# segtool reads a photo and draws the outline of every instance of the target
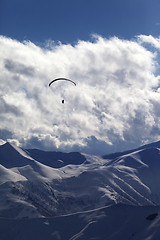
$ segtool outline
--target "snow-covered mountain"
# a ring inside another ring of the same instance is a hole
[[[112,206],[84,212],[68,215],[56,217],[46,218],[20,219],[15,220],[11,219],[0,219],[0,234],[1,240],[8,240],[12,239],[21,240],[33,240],[37,239],[44,240],[94,240],[117,240],[121,239],[128,240],[159,240],[160,232],[160,223],[159,208],[154,206],[141,206],[143,207],[117,204]]]
[[[16,239],[32,239],[37,233],[37,238],[44,239],[43,235],[46,234],[46,239],[133,239],[146,239],[147,233],[159,237],[149,239],[160,239],[160,233],[157,229],[160,225],[159,209],[160,203],[160,141],[134,150],[125,152],[106,155],[102,157],[77,153],[46,152],[41,150],[31,149],[26,150],[18,148],[7,142],[0,146],[0,224],[3,228],[0,227],[0,239],[11,239],[8,234],[18,234],[19,230],[21,238],[17,235]],[[15,226],[16,232],[11,230],[6,234],[4,229],[10,225]],[[28,238],[25,233],[28,227],[32,229]],[[124,234],[134,224],[135,228],[127,232],[126,238]],[[149,215],[153,219],[146,219]],[[23,225],[23,231],[19,226]],[[76,222],[76,227],[72,227]],[[137,238],[141,236],[145,238]],[[40,238],[38,235],[39,230]],[[43,234],[41,232],[43,228]]]

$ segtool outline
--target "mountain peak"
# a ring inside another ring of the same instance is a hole
[[[6,142],[6,143],[0,146],[0,164],[1,164],[5,167],[9,168],[16,167],[21,167],[25,165],[27,165],[29,160],[33,160],[27,153],[20,148],[19,148],[8,142]]]

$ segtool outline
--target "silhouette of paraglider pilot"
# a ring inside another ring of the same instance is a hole
[[[49,84],[49,88],[51,85],[51,84],[57,81],[61,80],[68,81],[72,83],[76,86],[76,83],[70,79],[64,78],[59,78],[52,80]],[[64,99],[62,99],[62,104],[64,104]]]

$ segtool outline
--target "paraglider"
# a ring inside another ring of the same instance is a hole
[[[76,86],[76,83],[70,79],[66,78],[57,78],[53,80],[49,83],[49,88],[51,85],[52,84],[57,81],[61,80],[68,81],[72,83]],[[64,104],[64,98],[62,101],[62,104]]]

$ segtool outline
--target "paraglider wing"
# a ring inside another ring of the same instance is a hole
[[[52,80],[49,84],[50,87],[51,85],[51,84],[57,81],[62,80],[68,81],[72,83],[76,86],[76,83],[73,81],[69,79],[65,78],[59,78]]]

